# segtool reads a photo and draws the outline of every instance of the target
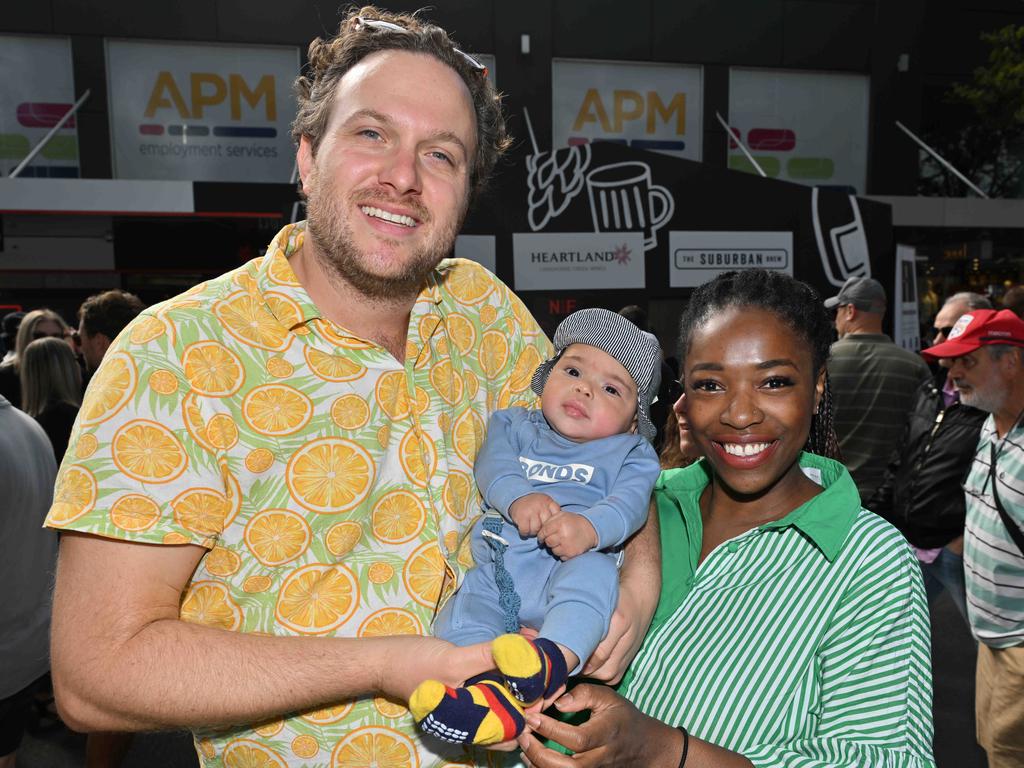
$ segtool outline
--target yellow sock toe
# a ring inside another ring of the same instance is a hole
[[[409,708],[415,719],[419,722],[435,709],[445,694],[446,690],[444,684],[436,680],[426,680],[415,689],[409,701]]]
[[[492,641],[492,656],[499,670],[505,675],[523,678],[538,674],[541,669],[541,661],[537,651],[531,643],[524,637],[518,634],[505,634]]]

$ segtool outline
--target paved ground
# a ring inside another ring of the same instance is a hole
[[[934,709],[935,715],[935,752],[938,768],[987,768],[984,753],[975,745],[973,705],[975,648],[967,628],[950,600],[944,595],[932,609],[933,641],[933,659],[935,683]],[[19,755],[18,768],[78,768],[84,764],[84,737],[59,726],[47,733],[27,736]],[[137,735],[121,768],[190,768],[197,764],[190,737],[183,733]]]

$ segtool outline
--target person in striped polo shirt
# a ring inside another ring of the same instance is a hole
[[[685,407],[691,433],[705,457],[691,467],[663,472],[655,490],[662,542],[663,589],[652,626],[618,693],[601,686],[581,684],[555,703],[563,713],[591,712],[589,722],[573,726],[536,713],[526,715],[532,731],[578,752],[574,760],[545,747],[530,733],[519,740],[527,757],[536,768],[589,765],[696,766],[823,766],[925,768],[933,766],[929,627],[920,569],[906,541],[890,524],[861,507],[856,486],[843,464],[817,454],[836,455],[826,371],[830,339],[830,317],[812,288],[774,271],[728,272],[694,291],[680,325]]]
[[[977,448],[964,488],[966,496],[966,517],[964,557],[968,614],[973,635],[979,641],[976,680],[976,722],[978,742],[987,753],[990,768],[1006,768],[1024,765],[1024,546],[1024,424],[1024,322],[1009,310],[974,310],[961,316],[944,342],[922,351],[927,358],[950,360],[950,376],[959,391],[962,403],[990,413],[981,430]]]

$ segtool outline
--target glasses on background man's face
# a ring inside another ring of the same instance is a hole
[[[358,15],[354,22],[356,28],[363,26],[374,29],[382,29],[397,32],[404,34],[410,34],[409,30],[397,24],[381,20],[367,19]],[[460,56],[475,70],[481,74],[485,78],[488,72],[487,67],[468,54],[461,50],[453,47],[453,51]]]
[[[932,339],[933,343],[937,343],[942,340],[948,339],[949,335],[953,331],[953,326],[948,326],[944,327],[939,327],[933,328],[934,333]]]

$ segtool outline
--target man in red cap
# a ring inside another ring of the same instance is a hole
[[[976,721],[978,742],[987,752],[990,768],[1024,765],[1024,529],[1024,391],[1024,322],[1009,310],[975,310],[960,316],[945,341],[921,352],[926,358],[949,360],[951,377],[963,403],[990,413],[982,428],[974,461],[964,486],[966,494],[966,518],[964,557],[968,613],[972,631],[979,644],[976,684]]]

